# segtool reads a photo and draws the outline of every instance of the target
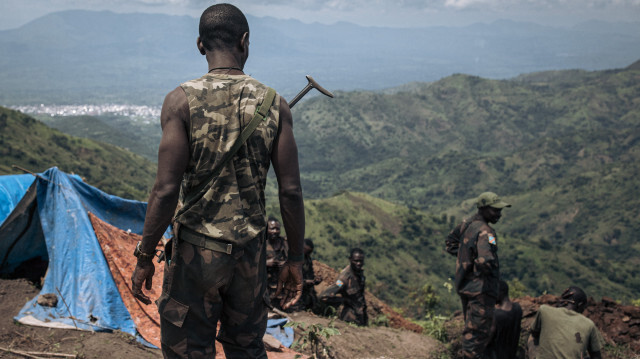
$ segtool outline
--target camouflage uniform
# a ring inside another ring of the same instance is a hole
[[[465,320],[465,328],[463,332],[462,350],[465,358],[483,358],[483,354],[490,338],[490,333],[493,320],[494,308],[498,294],[499,276],[499,263],[497,253],[497,238],[495,232],[480,215],[476,215],[459,226],[467,226],[466,231],[456,227],[452,233],[456,231],[460,232],[462,240],[457,255],[455,281],[456,289],[461,299]]]
[[[315,275],[313,265],[313,259],[309,256],[305,256],[303,266],[303,287],[302,296],[300,302],[302,305],[304,310],[310,309],[314,310],[317,303],[317,295],[315,289]]]
[[[266,224],[264,190],[271,157],[271,148],[278,131],[280,97],[277,95],[268,117],[225,166],[201,198],[175,218],[179,226],[178,239],[174,245],[170,264],[166,266],[162,295],[157,302],[161,317],[161,340],[164,357],[211,357],[215,352],[216,323],[220,320],[221,328],[217,338],[223,345],[227,358],[266,358],[262,337],[266,328],[267,313],[266,266]],[[181,199],[203,181],[208,181],[212,169],[221,164],[224,153],[229,151],[243,128],[247,126],[266,93],[267,87],[247,75],[230,75],[209,74],[181,85],[187,96],[190,109],[190,119],[186,124],[189,136],[190,160],[181,185]],[[193,243],[193,237],[204,238],[232,249],[227,252],[207,249]]]
[[[350,265],[342,270],[335,284],[334,284],[321,293],[320,300],[330,305],[335,306],[342,304],[343,308],[339,317],[343,321],[356,323],[357,325],[364,326],[368,325],[367,307],[364,294],[365,286],[365,277],[362,273],[358,274],[353,271]]]
[[[302,311],[311,309],[315,312],[318,299],[315,289],[315,275],[313,267],[313,259],[309,256],[305,255],[303,265],[303,287],[301,299],[294,305],[293,310]]]
[[[272,259],[272,264],[267,267],[267,279],[269,295],[272,301],[272,304],[277,304],[278,301],[275,301],[275,295],[277,288],[281,267],[286,263],[288,255],[288,245],[285,239],[281,237],[279,237],[275,240],[281,243],[279,250],[275,250],[269,241],[266,242],[266,253],[267,263]]]

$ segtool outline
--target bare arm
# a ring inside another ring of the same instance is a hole
[[[172,219],[177,204],[181,182],[189,159],[189,150],[188,137],[185,124],[189,116],[188,102],[184,91],[180,88],[175,88],[165,99],[161,114],[161,124],[163,133],[158,154],[158,168],[155,183],[150,194],[143,231],[142,251],[147,253],[153,251]]]
[[[163,133],[159,148],[157,173],[155,182],[149,197],[143,232],[141,251],[145,253],[153,253],[158,243],[170,223],[177,205],[181,181],[189,159],[189,152],[188,137],[185,124],[189,116],[188,102],[184,92],[181,88],[177,88],[166,96],[161,113],[161,124]],[[142,284],[146,282],[146,288],[151,289],[151,281],[155,268],[152,261],[144,262],[139,260],[132,276],[132,289],[135,296],[142,301],[148,304],[150,299],[141,292]]]
[[[280,123],[271,158],[278,183],[281,214],[288,239],[289,247],[288,261],[282,269],[279,281],[277,295],[284,289],[285,294],[281,302],[282,308],[286,309],[297,302],[302,292],[302,275],[303,249],[305,229],[305,220],[304,207],[299,170],[297,146],[293,134],[293,121],[289,106],[281,96],[280,107]]]
[[[305,220],[304,207],[300,179],[298,159],[298,152],[293,133],[293,122],[291,112],[285,100],[281,96],[280,109],[280,124],[277,137],[275,141],[271,159],[277,179],[279,190],[279,199],[284,227],[287,235],[289,247],[289,257],[293,256],[301,262],[303,261],[303,250],[305,227]]]

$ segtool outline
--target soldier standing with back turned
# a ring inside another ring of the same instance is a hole
[[[249,54],[249,27],[245,15],[231,4],[216,4],[206,9],[200,19],[197,48],[206,59],[208,70],[201,78],[185,82],[166,96],[161,113],[162,136],[159,151],[156,180],[149,198],[142,239],[136,249],[137,264],[132,275],[132,294],[146,305],[152,302],[141,289],[150,289],[155,267],[153,261],[156,246],[173,217],[178,228],[173,242],[171,258],[165,267],[162,295],[157,301],[160,319],[163,358],[212,358],[216,356],[215,339],[222,343],[226,358],[267,358],[263,338],[267,324],[266,239],[265,189],[269,166],[273,164],[279,188],[279,201],[284,225],[289,238],[289,256],[281,271],[279,287],[284,294],[280,303],[285,310],[299,299],[302,289],[303,242],[305,227],[304,207],[300,182],[297,149],[293,135],[291,113],[285,100],[263,84],[245,74],[243,70]],[[255,118],[261,125],[250,133],[245,141],[238,138]],[[184,199],[182,208],[173,216],[180,196]],[[270,47],[278,48],[277,38],[272,35]]]

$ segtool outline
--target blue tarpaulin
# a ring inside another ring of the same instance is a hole
[[[1,182],[3,189],[11,188],[3,193],[3,220],[10,214],[4,214],[5,207],[17,211],[17,198],[27,198],[27,190],[35,178],[36,184],[36,194],[31,196],[36,203],[22,203],[20,210],[26,213],[11,213],[11,223],[3,223],[0,241],[0,273],[6,273],[16,269],[20,263],[38,257],[49,262],[41,293],[53,293],[63,301],[55,307],[41,306],[36,303],[38,297],[31,299],[14,319],[25,324],[93,330],[118,330],[137,336],[136,327],[124,304],[109,268],[88,216],[89,211],[106,223],[123,230],[141,235],[147,203],[112,196],[84,183],[79,177],[66,174],[54,167],[37,176],[27,175],[3,176]]]
[[[2,224],[23,197],[27,190],[34,181],[35,177],[29,174],[19,175],[0,176],[0,224]]]
[[[280,341],[285,347],[289,348],[293,344],[294,338],[294,331],[292,327],[283,327],[289,320],[285,318],[280,319],[269,319],[267,325],[266,333],[271,335]]]
[[[124,302],[91,221],[89,213],[119,230],[142,235],[146,206],[144,202],[123,199],[103,192],[83,182],[79,176],[66,174],[55,167],[36,175],[22,175],[0,176],[0,274],[5,275],[14,273],[22,267],[32,268],[34,263],[45,263],[46,273],[37,274],[44,277],[40,294],[53,294],[60,299],[57,306],[44,306],[37,303],[38,295],[25,304],[15,319],[24,324],[62,328],[98,331],[117,330],[136,336],[144,345],[154,346],[138,334],[135,322]],[[287,347],[292,346],[294,333],[293,328],[285,328],[286,320],[269,320],[267,331]],[[164,235],[170,237],[170,231]]]

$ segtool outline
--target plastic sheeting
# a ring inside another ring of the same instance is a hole
[[[40,294],[53,293],[59,298],[58,307],[45,307],[37,304],[37,297],[28,302],[15,319],[19,321],[25,317],[38,320],[44,325],[51,322],[63,323],[70,327],[87,330],[119,330],[136,336],[136,327],[121,298],[96,237],[87,213],[89,209],[100,218],[115,218],[114,225],[125,223],[129,226],[136,220],[135,230],[141,231],[147,204],[141,202],[125,200],[108,195],[53,167],[43,173],[37,180],[37,194],[38,212],[49,259],[48,271]],[[114,216],[115,208],[119,209],[118,215]],[[127,216],[126,220],[119,219]]]
[[[50,327],[98,331],[118,330],[136,336],[144,345],[153,346],[159,344],[159,329],[156,305],[143,306],[133,299],[129,290],[133,259],[126,261],[142,231],[147,203],[123,199],[107,194],[82,182],[79,177],[66,174],[54,167],[35,177],[31,175],[0,176],[0,201],[3,205],[0,215],[10,223],[3,224],[0,236],[0,259],[5,257],[17,260],[6,262],[5,270],[15,268],[19,262],[25,260],[26,248],[38,248],[38,254],[49,263],[41,292],[24,306],[15,319],[24,324]],[[268,332],[278,338],[288,348],[293,341],[293,328],[284,328],[285,320],[270,320]],[[53,293],[58,297],[58,306],[48,307],[37,304],[38,295]],[[292,357],[296,353],[287,350],[283,353],[269,353],[269,357]],[[159,293],[161,280],[153,278],[158,287],[151,292],[152,300]],[[156,273],[161,275],[162,271],[156,265]],[[28,191],[35,178],[36,184]],[[168,230],[164,237],[172,235]]]
[[[29,203],[22,203],[21,211],[31,210],[36,206],[35,215],[30,217],[37,219],[28,221],[21,219],[27,216],[22,213],[10,213],[14,220],[12,225],[3,226],[3,232],[0,237],[0,258],[20,258],[23,251],[17,249],[43,245],[47,249],[42,258],[48,259],[48,267],[40,294],[53,293],[59,298],[56,308],[37,305],[37,295],[24,306],[15,319],[33,325],[74,328],[85,330],[118,330],[137,336],[136,326],[122,299],[92,226],[88,213],[92,213],[101,220],[124,231],[141,235],[146,211],[146,203],[112,196],[82,182],[79,177],[66,174],[54,167],[35,177],[31,175],[6,176],[0,177],[5,188],[13,189],[11,200],[2,199],[4,207],[16,209],[15,199],[25,195],[30,182],[36,181],[36,193]],[[12,262],[4,269],[17,266]],[[10,245],[3,244],[10,239]]]
[[[91,213],[89,215],[95,232],[123,301],[135,323],[137,330],[144,339],[160,348],[160,317],[157,306],[153,304],[146,305],[136,299],[132,293],[130,279],[136,265],[137,261],[132,260],[132,254],[138,241],[142,236],[119,229],[102,221]],[[153,277],[151,290],[145,290],[146,295],[153,301],[161,296],[163,276],[165,262],[155,264],[155,272]]]
[[[2,224],[19,202],[27,191],[27,190],[34,181],[35,177],[29,174],[25,174],[23,175],[14,175],[0,176],[0,224]]]
[[[286,317],[281,319],[269,319],[267,325],[266,333],[270,334],[281,342],[285,347],[290,348],[294,341],[294,332],[293,328],[285,326],[289,321]]]

